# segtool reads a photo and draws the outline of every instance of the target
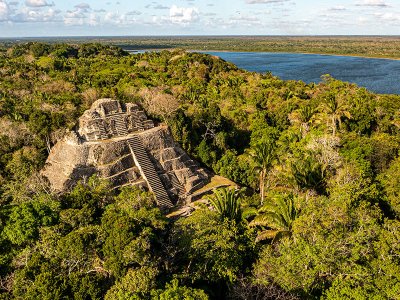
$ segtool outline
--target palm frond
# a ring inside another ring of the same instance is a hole
[[[267,228],[267,229],[262,230],[257,238],[257,242],[258,241],[271,238],[277,240],[284,236],[290,235],[293,221],[297,218],[299,212],[296,208],[293,194],[279,194],[274,197],[260,208],[258,212],[259,213],[249,225],[252,227],[256,227]]]
[[[243,219],[248,220],[253,217],[257,215],[257,209],[253,207],[247,207],[243,209],[242,214]]]
[[[214,191],[213,195],[206,197],[217,212],[222,218],[226,218],[238,221],[242,218],[242,214],[240,202],[240,198],[241,190],[237,190],[230,188],[221,188]]]
[[[265,231],[261,231],[257,236],[255,241],[258,242],[268,239],[274,239],[277,234],[280,231],[276,230],[263,230]]]

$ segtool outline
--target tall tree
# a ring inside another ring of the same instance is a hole
[[[322,103],[321,108],[322,112],[326,114],[327,119],[327,123],[329,123],[332,130],[332,135],[335,136],[338,126],[341,127],[341,123],[342,117],[347,117],[348,119],[352,118],[347,104],[337,95],[331,92],[324,98],[324,102]]]
[[[261,204],[263,204],[265,192],[265,183],[273,163],[276,158],[276,145],[275,141],[272,137],[268,137],[263,139],[262,141],[256,144],[250,149],[249,153],[252,160],[254,164],[254,170],[259,173],[259,187],[261,200]]]

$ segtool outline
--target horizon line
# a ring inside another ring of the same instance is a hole
[[[400,35],[392,35],[388,34],[376,35],[363,35],[351,34],[347,35],[343,34],[320,34],[298,35],[243,35],[191,35],[180,34],[178,35],[75,35],[45,36],[22,36],[4,37],[0,37],[0,40],[6,40],[27,39],[25,40],[34,39],[81,39],[88,38],[86,39],[107,38],[168,38],[172,37],[177,38],[191,38],[189,37],[198,38],[221,37],[223,38],[236,37],[295,37],[399,37],[400,39]]]

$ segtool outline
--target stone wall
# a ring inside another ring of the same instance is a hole
[[[79,120],[79,126],[78,133],[81,138],[87,141],[103,140],[119,136],[123,136],[129,133],[146,130],[154,127],[153,121],[148,119],[143,111],[139,107],[138,105],[132,103],[122,104],[119,101],[110,99],[100,99],[95,102],[89,110],[85,111]]]

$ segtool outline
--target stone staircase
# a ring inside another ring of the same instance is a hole
[[[100,134],[100,138],[103,139],[108,139],[108,134],[107,134],[105,129],[103,125],[104,124],[99,124],[97,125],[98,129],[98,130]]]
[[[168,209],[174,206],[173,205],[158,175],[153,164],[150,160],[148,155],[140,139],[136,134],[127,140],[127,141],[135,161],[139,168],[143,177],[144,177],[148,184],[150,191],[154,193],[158,206],[162,209]]]
[[[147,117],[143,111],[138,109],[139,108],[134,108],[136,109],[131,110],[131,114],[138,131],[141,131],[149,129],[154,127],[154,122],[151,120],[147,119]]]
[[[128,131],[126,125],[127,124],[123,121],[123,117],[119,115],[117,115],[111,119],[115,122],[115,128],[119,136],[124,136],[128,135]]]

